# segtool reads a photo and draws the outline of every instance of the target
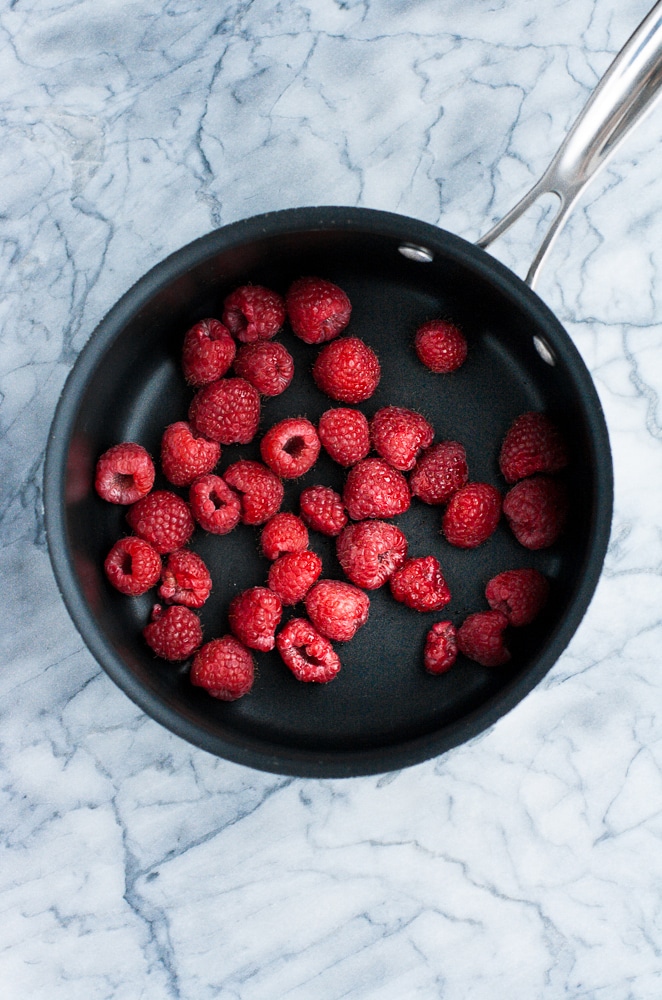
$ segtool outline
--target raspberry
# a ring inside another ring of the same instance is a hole
[[[434,320],[423,324],[416,332],[414,344],[416,353],[420,361],[434,373],[449,373],[459,368],[465,361],[468,349],[466,339],[460,330],[451,322],[440,320]]]
[[[95,489],[101,498],[114,504],[132,504],[148,494],[152,488],[155,477],[155,470],[153,462],[149,454],[141,445],[131,442],[124,442],[113,446],[101,455],[96,464]]]
[[[291,326],[295,335],[308,344],[319,344],[333,339],[348,325],[351,312],[351,303],[344,291],[332,282],[314,277],[303,277],[294,282],[289,289],[286,296],[286,307]]]
[[[197,478],[190,487],[189,499],[194,518],[203,529],[213,534],[224,535],[232,531],[241,519],[241,502],[239,497],[226,483],[220,476],[209,474]]]
[[[205,563],[199,555],[189,549],[180,549],[169,554],[161,572],[161,585],[158,591],[159,597],[169,604],[179,604],[192,608],[200,608],[207,600],[212,588],[212,580]]]
[[[294,373],[294,361],[288,350],[280,343],[273,341],[258,341],[244,345],[239,349],[234,365],[236,375],[247,380],[260,394],[271,397],[281,394],[291,383]]]
[[[143,630],[144,639],[158,657],[171,661],[187,660],[202,643],[202,628],[198,616],[188,608],[180,605],[173,605],[164,610],[161,605],[156,604],[153,608],[150,622]]]
[[[336,545],[337,557],[348,579],[357,586],[370,590],[379,588],[386,582],[393,572],[403,564],[406,558],[408,546],[405,535],[395,525],[377,520],[347,525],[338,537]]]
[[[258,285],[246,285],[235,290],[224,300],[223,321],[233,336],[242,342],[248,343],[260,340],[267,340],[273,338],[283,325],[285,318],[285,305],[281,296],[269,289]]]
[[[457,648],[462,654],[486,667],[503,665],[510,660],[510,653],[503,643],[503,632],[508,624],[508,619],[500,611],[492,610],[469,615],[457,631]]]
[[[275,560],[281,555],[288,553],[296,553],[305,551],[308,547],[309,537],[307,527],[298,516],[287,512],[282,512],[275,515],[269,519],[262,530],[261,537],[261,549],[264,556],[270,560]]]
[[[457,643],[455,626],[449,621],[443,621],[434,624],[427,635],[424,651],[424,666],[427,672],[437,675],[444,673],[452,667],[457,657]]]
[[[313,378],[319,389],[333,399],[344,402],[353,403],[364,401],[371,397],[376,389],[380,379],[381,370],[377,356],[367,344],[355,337],[343,337],[328,344],[320,350],[313,367]]]
[[[468,482],[468,470],[465,449],[459,442],[445,441],[431,446],[420,457],[409,479],[409,487],[412,494],[428,504],[435,505],[445,503],[455,492]]]
[[[132,536],[120,539],[113,545],[104,562],[105,573],[110,583],[121,593],[132,596],[137,596],[146,592],[158,582],[161,574],[161,558],[155,548],[145,540]]]
[[[438,560],[432,556],[408,558],[401,567],[393,572],[389,579],[390,591],[396,600],[415,610],[423,612],[439,610],[451,600],[451,594],[442,574]]]
[[[309,487],[302,491],[300,498],[301,519],[311,528],[327,536],[333,537],[339,534],[347,523],[348,518],[342,499],[339,494],[329,487],[319,485]]]
[[[340,661],[330,642],[318,633],[307,619],[295,618],[289,621],[276,638],[276,646],[284,662],[299,681],[325,683],[333,679],[341,668]]]
[[[257,432],[260,415],[260,398],[256,389],[245,380],[240,378],[225,378],[216,381],[198,391],[192,400],[189,410],[189,419],[196,431],[206,437],[223,445],[249,443]]]
[[[274,473],[261,463],[249,460],[240,460],[227,467],[223,477],[227,484],[240,494],[241,520],[243,524],[256,525],[264,523],[277,512],[283,500],[284,490],[282,483]]]
[[[380,458],[367,458],[352,467],[347,476],[343,497],[349,515],[354,521],[373,517],[380,518],[391,517],[404,512],[409,508],[411,499],[407,482],[403,475]]]
[[[185,333],[182,354],[182,364],[184,376],[188,384],[198,388],[211,383],[224,376],[235,359],[236,345],[227,328],[216,319],[206,319],[196,324]]]
[[[151,543],[160,554],[168,553],[185,546],[191,537],[195,525],[189,506],[183,499],[170,491],[162,490],[152,492],[131,506],[127,512],[126,519],[135,534]]]
[[[503,508],[511,529],[517,540],[528,549],[535,550],[551,546],[558,538],[565,526],[568,507],[568,499],[566,490],[563,484],[547,476],[541,476],[521,481],[508,492],[504,500]]]
[[[309,616],[316,629],[328,639],[336,641],[349,641],[368,619],[370,602],[368,596],[361,590],[351,584],[340,581],[327,579],[316,583],[307,594],[305,604]]]
[[[422,415],[405,407],[389,406],[376,411],[370,425],[371,440],[375,451],[392,466],[401,471],[409,471],[414,467],[418,452],[431,444],[434,436],[434,429]]]
[[[501,471],[508,483],[514,483],[521,479],[536,473],[554,473],[565,467],[568,462],[567,451],[563,440],[556,426],[545,414],[538,412],[529,412],[516,417],[505,436],[499,456],[499,463]]]
[[[369,421],[361,411],[349,408],[334,408],[323,413],[318,424],[318,435],[323,446],[332,459],[344,467],[348,467],[365,458],[370,449]]]
[[[285,605],[295,604],[303,600],[311,587],[318,579],[322,571],[322,559],[315,553],[308,550],[300,553],[288,553],[281,556],[271,565],[268,576],[268,587],[277,594]]]
[[[453,494],[442,519],[442,531],[449,543],[455,546],[466,549],[477,547],[492,535],[498,524],[501,512],[501,496],[498,490],[490,484],[482,483],[469,483]]]
[[[190,673],[191,684],[204,688],[213,697],[223,701],[234,701],[248,693],[253,685],[254,677],[254,664],[253,657],[243,644],[232,636],[226,635],[204,645],[195,656]]]
[[[220,459],[221,447],[217,442],[211,441],[196,433],[187,421],[178,421],[165,428],[161,443],[161,467],[165,476],[174,486],[189,486],[198,476],[211,472]]]
[[[229,622],[232,633],[247,647],[262,651],[269,651],[275,647],[275,631],[282,617],[282,601],[272,590],[257,586],[249,589],[239,594],[231,601],[229,609]]]
[[[260,444],[260,452],[265,463],[279,476],[287,479],[299,477],[309,471],[317,460],[321,446],[314,424],[302,417],[285,419],[275,424],[265,433]]]
[[[502,612],[507,618],[510,625],[521,626],[528,624],[535,619],[547,601],[549,586],[547,579],[539,572],[532,568],[505,571],[492,578],[487,584],[485,593],[487,601],[491,608]]]

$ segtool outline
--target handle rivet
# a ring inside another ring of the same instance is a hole
[[[398,247],[398,251],[406,258],[416,262],[428,263],[433,261],[435,255],[428,249],[419,245],[407,244],[403,244]]]
[[[534,335],[532,339],[536,351],[544,362],[551,366],[555,366],[556,362],[556,358],[554,353],[546,341],[537,335]]]

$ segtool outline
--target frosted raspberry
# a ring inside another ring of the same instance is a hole
[[[434,436],[434,428],[421,414],[403,407],[389,406],[376,411],[370,425],[371,441],[376,452],[393,467],[401,471],[409,471],[414,467],[418,453],[430,445]]]
[[[318,434],[323,447],[334,461],[345,467],[349,467],[367,456],[370,449],[370,436],[368,420],[361,411],[350,408],[334,408],[323,413],[318,424]]]
[[[226,374],[233,362],[236,351],[236,345],[227,328],[216,319],[206,319],[196,324],[185,333],[182,355],[182,365],[185,379],[192,386],[201,387],[217,380]]]
[[[514,420],[505,437],[500,451],[499,462],[501,471],[508,483],[513,483],[525,477],[538,473],[554,473],[564,468],[569,461],[565,444],[556,426],[543,412],[527,412],[519,416]]]
[[[195,527],[193,516],[187,503],[180,497],[169,491],[154,491],[132,505],[127,512],[126,519],[135,534],[147,541],[161,554],[168,553],[185,546],[189,540]]]
[[[275,560],[282,554],[302,552],[308,548],[309,540],[308,529],[302,520],[296,515],[286,512],[273,515],[265,524],[261,534],[261,549],[264,556],[270,560]]]
[[[459,629],[457,633],[457,647],[459,652],[482,665],[488,667],[503,665],[510,660],[510,653],[504,645],[503,638],[503,633],[508,624],[506,616],[499,611],[486,611],[469,615]]]
[[[152,488],[155,477],[155,469],[152,459],[143,446],[132,442],[123,442],[108,449],[97,461],[95,479],[95,489],[102,499],[115,504],[132,504],[148,494]]]
[[[465,449],[459,442],[445,441],[431,446],[420,457],[409,479],[409,487],[412,494],[428,504],[435,505],[445,503],[455,492],[468,482],[468,470]]]
[[[327,344],[321,349],[313,366],[313,377],[319,389],[335,400],[350,403],[365,401],[374,394],[380,379],[381,370],[377,356],[367,344],[355,337],[344,337]]]
[[[234,370],[237,376],[245,379],[262,395],[271,397],[281,394],[291,383],[294,373],[294,362],[290,353],[280,342],[262,340],[243,345],[238,352],[234,364]]]
[[[273,591],[263,587],[253,587],[239,594],[231,601],[228,616],[231,631],[246,647],[267,652],[275,647],[275,632],[282,616],[282,601]]]
[[[251,689],[254,681],[254,660],[247,648],[233,636],[225,635],[204,645],[195,656],[190,673],[191,683],[204,689],[213,697],[223,701],[234,701],[248,693]]]
[[[204,605],[212,589],[212,579],[205,563],[198,554],[188,549],[181,549],[170,553],[164,563],[161,574],[161,584],[158,591],[159,597],[169,604],[178,604],[197,609]]]
[[[161,467],[165,476],[174,486],[189,486],[198,476],[211,472],[221,458],[221,447],[217,442],[211,441],[196,432],[187,421],[178,421],[166,427],[161,442]]]
[[[408,558],[402,566],[394,571],[390,577],[389,584],[393,596],[396,600],[417,611],[425,612],[438,610],[446,605],[451,599],[450,591],[442,574],[438,560],[434,556]]]
[[[321,580],[312,587],[305,600],[306,610],[315,628],[323,635],[332,641],[349,641],[368,619],[370,602],[368,596],[361,590],[351,584],[335,580]]]
[[[449,621],[443,621],[434,624],[427,635],[424,651],[424,666],[427,672],[437,675],[447,672],[454,665],[457,655],[457,643],[455,626]]]
[[[403,513],[409,508],[411,499],[407,482],[403,475],[382,459],[374,458],[367,458],[353,466],[348,472],[343,495],[343,499],[350,517],[354,520],[360,520],[366,518],[387,518]]]
[[[257,285],[246,285],[235,290],[224,300],[223,321],[233,336],[242,342],[248,343],[260,340],[273,338],[281,328],[285,319],[285,306],[282,297],[270,289]]]
[[[300,508],[302,521],[312,529],[330,537],[337,536],[346,524],[348,519],[342,499],[339,494],[329,487],[319,485],[306,488],[300,495]]]
[[[476,547],[484,542],[494,533],[500,520],[501,508],[501,496],[498,490],[490,484],[482,483],[469,483],[452,495],[442,519],[442,531],[449,543],[457,547],[468,549]]]
[[[433,320],[422,325],[417,331],[414,344],[417,355],[422,363],[435,373],[448,373],[456,370],[463,364],[466,358],[468,349],[466,339],[457,326],[451,322],[440,320]]]
[[[186,606],[173,605],[164,610],[158,603],[153,608],[150,622],[143,630],[143,635],[146,642],[158,657],[175,662],[188,659],[202,643],[202,628],[198,616]]]
[[[549,591],[548,581],[543,574],[532,568],[526,568],[505,571],[492,578],[487,584],[485,594],[490,607],[505,614],[509,623],[514,626],[522,626],[530,623],[535,619],[546,603]]]
[[[347,525],[339,535],[336,545],[337,556],[345,574],[353,584],[368,590],[379,588],[386,582],[394,571],[402,566],[406,558],[408,546],[405,535],[395,525],[382,521],[364,521]]]
[[[203,529],[213,534],[220,535],[228,534],[239,522],[241,518],[241,502],[239,497],[226,483],[220,476],[209,474],[197,478],[191,485],[189,493],[189,499],[194,518]]]
[[[257,432],[260,416],[260,398],[256,389],[245,380],[240,378],[222,378],[198,391],[192,401],[189,410],[189,420],[197,432],[212,440],[224,445],[249,443]]]
[[[535,550],[548,547],[556,541],[564,529],[567,520],[568,498],[565,485],[545,475],[519,481],[507,494],[504,500],[503,509],[512,531],[519,542],[528,549]]]
[[[248,460],[240,460],[228,467],[223,476],[225,481],[240,497],[242,523],[252,525],[262,524],[278,512],[283,499],[284,491],[282,482],[271,470],[261,463]]]
[[[315,427],[310,421],[302,417],[284,419],[273,426],[265,433],[260,444],[260,450],[263,460],[276,475],[287,479],[299,477],[309,471],[317,460],[321,446]]]
[[[121,593],[132,596],[138,596],[146,592],[158,582],[161,574],[161,557],[154,547],[145,540],[132,536],[120,539],[113,545],[104,562],[105,573],[110,583]]]
[[[279,596],[284,605],[291,605],[303,600],[310,589],[322,573],[322,561],[316,553],[308,550],[300,553],[287,553],[281,556],[271,565],[268,576],[268,587]]]
[[[314,277],[304,277],[295,281],[288,290],[286,297],[286,308],[292,329],[296,336],[309,344],[316,344],[332,340],[348,325],[351,312],[351,303],[344,291],[330,281]]]
[[[276,646],[284,662],[299,681],[325,683],[333,679],[341,668],[340,660],[329,641],[318,633],[308,619],[294,618],[289,621],[276,638]]]

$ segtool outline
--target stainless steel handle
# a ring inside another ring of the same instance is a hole
[[[533,289],[542,265],[577,199],[595,175],[605,164],[629,131],[652,107],[659,95],[662,82],[662,0],[659,0],[614,59],[542,177],[504,217],[477,241],[477,246],[485,248],[508,229],[541,195],[552,193],[559,197],[559,207],[530,267],[525,280]]]

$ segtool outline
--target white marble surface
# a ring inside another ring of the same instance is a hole
[[[656,1000],[662,995],[662,412],[662,182],[659,165],[662,106],[640,126],[583,200],[555,249],[538,289],[575,339],[593,374],[607,415],[615,459],[616,503],[612,543],[594,602],[569,648],[542,684],[492,730],[447,755],[396,774],[350,780],[298,780],[256,772],[197,751],[147,718],[113,685],[83,646],[57,593],[46,550],[40,508],[43,452],[57,396],[80,348],[110,306],[134,280],[168,253],[218,225],[276,207],[338,202],[394,210],[474,238],[539,175],[602,71],[650,6],[648,0],[325,0],[210,3],[70,0],[13,0],[4,4],[0,22],[2,347],[0,357],[2,600],[0,695],[0,992],[5,1000],[123,1000],[173,998],[185,1000],[482,1000],[486,998]],[[535,217],[497,251],[520,274],[526,269]]]

